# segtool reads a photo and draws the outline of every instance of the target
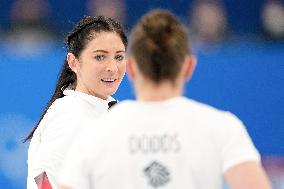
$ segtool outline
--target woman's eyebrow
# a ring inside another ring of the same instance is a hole
[[[96,53],[97,52],[108,53],[108,51],[99,49],[92,52]]]
[[[101,52],[104,53],[110,53],[108,51],[100,49],[93,51],[93,53]],[[116,53],[125,53],[125,50],[118,50],[120,51],[116,51]]]
[[[125,53],[125,50],[118,50],[120,51],[116,51],[116,53]]]

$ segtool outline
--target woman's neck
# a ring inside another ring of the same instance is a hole
[[[163,101],[174,97],[181,96],[182,94],[183,89],[182,85],[181,85],[177,83],[173,83],[170,81],[164,81],[160,83],[157,84],[149,81],[142,81],[144,82],[137,83],[135,84],[136,96],[136,97],[138,101]]]

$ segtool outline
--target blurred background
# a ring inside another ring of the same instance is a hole
[[[188,26],[191,36],[191,43],[198,60],[198,64],[195,74],[185,90],[185,95],[197,100],[234,113],[243,121],[256,146],[261,153],[263,163],[276,189],[284,189],[284,0],[240,0],[236,1],[226,0],[106,0],[60,0],[0,0],[0,79],[1,83],[0,114],[0,189],[21,189],[26,187],[27,163],[26,165],[28,143],[24,144],[20,141],[27,135],[37,121],[52,93],[61,66],[64,60],[66,52],[64,45],[64,39],[66,34],[79,19],[86,15],[93,15],[102,14],[116,18],[123,23],[128,32],[142,15],[153,8],[163,8],[168,9],[180,17],[184,24]],[[121,100],[134,98],[134,92],[126,76],[115,97]]]

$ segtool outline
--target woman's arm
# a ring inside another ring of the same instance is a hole
[[[225,172],[225,178],[228,184],[230,189],[272,189],[271,185],[265,172],[263,168],[260,163],[256,162],[245,162],[232,167],[232,168]]]

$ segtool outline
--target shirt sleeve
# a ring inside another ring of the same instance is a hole
[[[56,117],[56,119],[51,119],[47,121],[46,126],[42,134],[41,141],[40,145],[36,153],[36,157],[33,161],[34,166],[37,170],[36,169],[35,173],[47,172],[46,173],[53,188],[55,188],[57,184],[57,179],[58,173],[72,144],[74,140],[82,130],[84,125],[85,120],[84,120],[77,115],[67,114],[68,115],[63,114],[63,115]],[[37,176],[38,175],[33,175],[33,178]]]
[[[251,139],[246,129],[243,124],[237,117],[232,114],[227,113],[229,114],[226,120],[225,129],[221,138],[223,139],[222,144],[222,153],[221,151],[223,162],[223,166],[222,168],[224,173],[230,168],[238,164],[250,161],[254,161],[259,162],[260,160],[260,156]]]
[[[74,144],[69,152],[61,170],[59,174],[59,179],[58,181],[59,185],[65,186],[70,188],[73,189],[80,189],[82,188],[87,189],[91,188],[90,183],[90,167],[88,164],[89,160],[88,155],[92,151],[87,149],[90,148],[90,144],[92,143],[89,136],[88,129],[85,130],[85,131],[81,133],[80,137],[74,142]]]

